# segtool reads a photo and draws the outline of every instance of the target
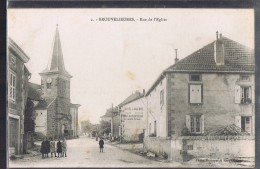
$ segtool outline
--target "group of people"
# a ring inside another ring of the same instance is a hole
[[[60,138],[57,143],[56,143],[51,137],[49,141],[48,138],[47,138],[43,139],[43,140],[41,144],[41,148],[40,151],[42,154],[42,158],[47,158],[49,157],[49,153],[50,153],[52,158],[53,156],[57,157],[56,152],[58,155],[58,157],[65,157],[63,156],[67,157],[67,145],[66,140],[64,137],[61,143]]]

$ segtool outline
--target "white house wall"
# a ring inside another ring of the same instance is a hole
[[[154,134],[155,129],[155,122],[156,120],[156,136],[162,137],[166,137],[167,135],[167,127],[166,104],[167,106],[166,97],[166,78],[165,78],[161,80],[146,97],[147,101],[147,108],[148,106],[147,112],[148,124],[147,129],[148,127],[148,133],[145,133],[149,135]],[[160,93],[163,89],[164,93],[163,98],[164,99],[164,103],[162,105],[160,102]]]
[[[35,132],[37,132],[41,133],[46,136],[47,134],[47,110],[36,110],[35,128]]]
[[[138,99],[127,104],[121,107],[121,116],[122,124],[121,122],[122,130],[122,135],[125,140],[130,141],[138,141],[139,139],[139,135],[144,132],[145,128],[146,130],[147,122],[146,108],[147,106],[145,97],[141,97],[143,98]]]

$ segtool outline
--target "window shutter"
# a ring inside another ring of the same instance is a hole
[[[201,118],[201,133],[204,133],[204,115],[202,115]]]
[[[186,126],[189,130],[190,132],[190,115],[186,115]]]
[[[240,86],[236,85],[235,88],[235,103],[240,103],[241,101],[241,90]]]
[[[255,132],[255,116],[253,114],[251,123],[252,127],[252,132],[251,132],[254,136]]]
[[[201,103],[202,101],[201,97],[202,95],[202,86],[200,85],[190,85],[190,103]]]
[[[235,125],[240,128],[241,128],[241,116],[235,116]]]
[[[253,86],[251,86],[251,91],[250,91],[252,103],[255,103],[255,87]]]

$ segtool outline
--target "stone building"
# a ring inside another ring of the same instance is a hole
[[[164,71],[162,73],[146,94],[148,106],[148,129],[147,136],[152,134],[158,137],[167,137],[176,138],[183,135],[182,131],[186,128],[188,129],[188,135],[210,135],[220,128],[233,124],[240,128],[241,132],[245,132],[254,136],[255,100],[255,69],[254,50],[247,47],[225,37],[220,34],[215,41],[198,50],[180,61],[176,60],[176,63]]]
[[[146,99],[144,96],[144,92],[142,93],[138,91],[135,92],[128,97],[121,103],[118,105],[120,110],[120,115],[121,119],[120,130],[121,141],[124,142],[131,142],[144,141],[142,140],[143,138],[144,130],[146,130],[147,122],[147,116],[146,112],[147,106]]]
[[[70,80],[72,77],[66,70],[65,68],[62,50],[58,28],[58,25],[56,29],[53,45],[52,53],[46,69],[39,73],[41,77],[41,88],[43,95],[44,100],[40,101],[35,108],[36,112],[36,126],[35,131],[40,132],[49,137],[60,138],[64,136],[68,136],[70,137],[78,135],[77,130],[78,132],[78,109],[79,105],[71,103],[70,98]]]
[[[7,107],[8,115],[7,121],[8,127],[8,139],[9,155],[20,154],[22,153],[23,149],[24,124],[24,113],[27,100],[28,90],[28,81],[31,75],[30,73],[24,64],[28,62],[29,58],[19,46],[10,38],[8,40],[8,56],[7,60],[8,66],[8,76],[7,74],[8,82],[8,109]]]

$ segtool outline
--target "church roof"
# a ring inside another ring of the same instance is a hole
[[[58,73],[59,73],[71,78],[72,76],[66,71],[64,63],[63,55],[62,50],[59,33],[58,27],[57,25],[55,35],[54,37],[52,49],[52,53],[49,59],[48,64],[45,70],[43,70],[40,74]]]
[[[46,109],[53,103],[56,98],[51,98],[49,99],[44,100],[38,101],[40,102],[36,105],[35,109],[37,110],[42,109]]]

